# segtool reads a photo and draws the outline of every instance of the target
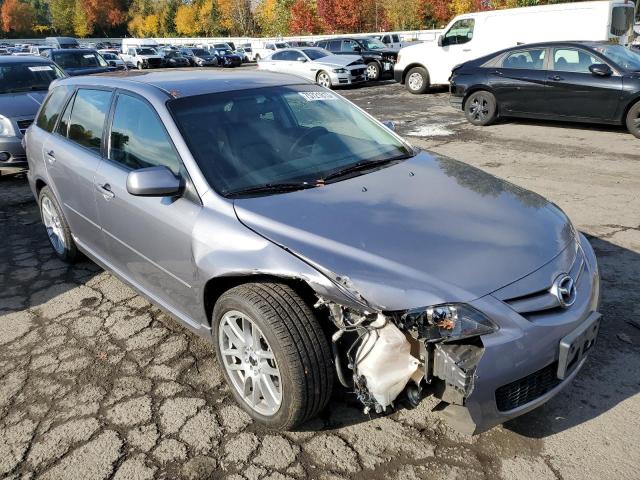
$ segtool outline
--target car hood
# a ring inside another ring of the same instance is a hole
[[[314,63],[333,66],[347,66],[354,62],[361,61],[362,57],[358,55],[328,55],[330,56],[323,57],[315,61]]]
[[[47,94],[47,90],[44,91],[23,92],[17,93],[0,94],[0,115],[10,118],[27,116],[34,117]]]
[[[234,200],[236,215],[245,225],[300,257],[331,277],[341,279],[373,306],[394,310],[455,301],[467,302],[492,292],[527,275],[551,260],[574,239],[573,227],[561,210],[538,195],[496,178],[464,163],[422,152],[411,159],[371,173],[321,187],[275,195]]]

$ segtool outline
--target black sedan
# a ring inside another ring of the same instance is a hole
[[[242,57],[231,50],[221,48],[211,49],[211,54],[217,58],[217,65],[221,67],[236,67],[241,66],[242,62]]]
[[[189,67],[191,64],[188,58],[182,55],[178,51],[170,50],[166,50],[164,55],[165,67],[170,68]]]
[[[474,125],[488,125],[498,117],[518,117],[612,124],[624,124],[633,135],[640,138],[640,53],[624,46],[601,42],[554,42],[538,44],[521,45],[462,64],[454,68],[450,79],[451,105],[464,110],[467,120]]]

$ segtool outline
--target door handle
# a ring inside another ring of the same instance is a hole
[[[469,52],[472,50],[469,48],[465,49],[463,49],[463,52]]]
[[[111,190],[111,185],[107,183],[103,185],[97,185],[97,189],[103,196],[107,201],[110,200],[115,197],[115,193]]]
[[[55,155],[53,150],[50,150],[45,152],[46,157],[49,163],[54,163],[56,160]]]
[[[564,78],[558,75],[553,75],[555,76],[551,76],[547,77],[551,80],[558,81],[564,80],[562,79]]]
[[[503,76],[504,75],[502,71],[498,70],[494,70],[492,73],[492,74],[500,76]]]

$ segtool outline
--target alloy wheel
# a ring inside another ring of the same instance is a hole
[[[272,350],[265,337],[254,321],[245,314],[238,311],[229,311],[221,318],[218,338],[220,350],[222,354],[222,363],[230,379],[233,386],[250,408],[261,415],[272,416],[278,411],[282,402],[282,388],[281,375]]]
[[[469,104],[469,111],[471,115],[474,120],[483,121],[486,119],[489,114],[489,101],[485,96],[481,95],[476,95]]]
[[[50,241],[56,252],[61,255],[64,253],[66,246],[60,216],[50,199],[46,196],[44,196],[41,203],[43,221]]]
[[[331,86],[331,82],[329,77],[326,73],[322,72],[318,75],[318,84],[323,87],[328,88]]]
[[[407,81],[411,90],[415,91],[419,90],[423,87],[424,83],[424,79],[422,75],[421,74],[416,72],[417,73],[413,73],[408,77]]]
[[[377,65],[374,64],[376,63],[371,63],[367,66],[366,73],[366,74],[369,79],[376,79],[378,75],[378,69]]]

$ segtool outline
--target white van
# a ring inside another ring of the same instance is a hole
[[[128,67],[141,69],[152,68],[158,68],[164,66],[164,61],[163,56],[159,54],[157,50],[159,46],[156,40],[139,38],[124,38],[122,41],[122,53],[120,57]]]
[[[405,85],[412,94],[424,93],[430,85],[447,85],[454,66],[512,46],[536,42],[577,40],[610,41],[627,45],[632,41],[635,5],[625,0],[612,0],[559,4],[471,13],[457,16],[449,23],[437,40],[413,45],[401,49],[393,71],[395,80]]]

